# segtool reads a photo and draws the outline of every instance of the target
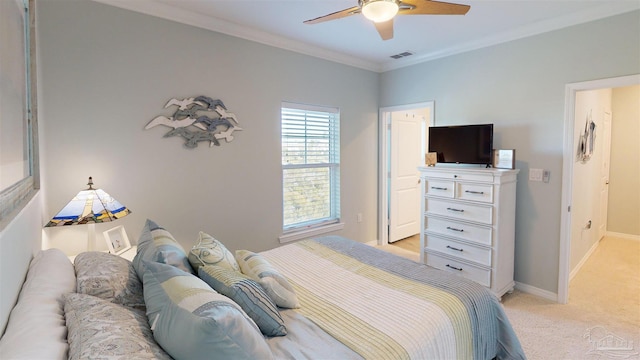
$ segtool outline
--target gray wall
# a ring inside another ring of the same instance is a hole
[[[560,224],[565,86],[568,83],[640,73],[640,13],[637,11],[556,31],[384,73],[381,79],[381,106],[386,106],[435,100],[435,125],[493,122],[495,126],[495,148],[516,149],[516,167],[521,169],[517,193],[516,248],[515,280],[556,294],[557,289]],[[543,168],[551,171],[550,183],[528,182],[528,168]]]
[[[281,100],[339,107],[341,111],[341,168],[342,212],[346,226],[339,234],[364,243],[377,239],[377,121],[379,77],[376,73],[334,63],[189,26],[89,1],[40,1],[39,20],[42,98],[41,103],[46,141],[41,151],[44,162],[44,185],[48,188],[45,214],[51,217],[85,185],[88,176],[93,176],[95,183],[131,209],[133,213],[115,223],[97,225],[98,245],[105,248],[102,231],[123,224],[132,242],[136,241],[146,218],[152,219],[169,230],[187,250],[194,245],[199,231],[205,231],[220,240],[232,250],[245,249],[260,251],[278,246],[282,228],[281,152],[279,119]],[[178,138],[162,138],[169,128],[160,126],[144,131],[144,127],[154,116],[171,114],[164,106],[168,99],[189,97],[203,95],[223,100],[228,109],[236,114],[244,131],[238,131],[234,141],[210,148],[203,142],[194,150],[185,149]],[[72,229],[47,228],[45,246],[62,247],[73,253],[84,249],[87,229],[77,226]],[[356,223],[356,213],[363,213],[363,222]]]

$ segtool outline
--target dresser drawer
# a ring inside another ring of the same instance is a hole
[[[429,214],[434,214],[462,220],[473,221],[488,224],[492,224],[492,207],[479,205],[456,202],[431,198],[425,198],[425,211]]]
[[[425,235],[425,246],[428,250],[432,250],[458,258],[488,266],[491,267],[491,248],[478,247],[472,245],[455,242],[455,241],[430,235]]]
[[[487,203],[493,203],[493,185],[487,184],[461,183],[456,183],[457,187],[456,198],[467,200],[476,201]]]
[[[493,180],[493,175],[489,174],[466,173],[457,173],[453,175],[453,176],[455,180],[475,181],[480,182],[485,182],[492,183],[494,179]]]
[[[495,180],[493,174],[485,173],[482,171],[461,172],[455,171],[434,171],[430,170],[428,174],[429,178],[436,178],[456,180],[472,181],[479,182],[484,182],[491,183]]]
[[[425,188],[425,193],[428,195],[438,196],[450,198],[454,198],[455,184],[453,181],[436,180],[430,179],[426,179]]]
[[[424,229],[430,232],[445,235],[478,243],[483,245],[492,246],[492,228],[462,223],[451,220],[432,217],[425,217],[424,222]]]
[[[489,287],[491,286],[491,270],[473,266],[465,263],[453,260],[427,252],[425,252],[425,263],[430,266],[459,275],[476,282],[484,286]]]

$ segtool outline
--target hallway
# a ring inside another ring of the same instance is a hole
[[[612,321],[626,323],[640,328],[640,241],[613,237],[605,237],[595,251],[572,280],[569,287],[569,304],[587,308],[592,311],[609,313]]]
[[[503,305],[529,359],[610,359],[615,358],[640,359],[640,241],[606,236],[579,272],[570,283],[569,304],[563,305],[516,290],[514,293],[503,298]],[[608,343],[609,339],[615,343]]]

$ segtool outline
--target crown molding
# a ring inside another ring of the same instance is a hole
[[[283,37],[266,33],[266,32],[232,23],[227,21],[200,14],[151,0],[92,0],[92,1],[173,21],[228,35],[294,52],[375,72],[381,72],[382,68],[380,64],[354,57]]]
[[[409,58],[394,61],[392,60],[382,64],[382,72],[393,70],[433,60],[500,44],[557,30],[593,21],[629,12],[633,11],[640,10],[640,2],[619,2],[617,3],[611,3],[561,17],[541,21],[504,32],[496,35],[465,43],[458,46],[454,46],[423,54],[417,54]]]
[[[376,63],[308,44],[236,24],[151,0],[91,0],[93,1],[193,26],[263,44],[362,69],[380,73],[414,65],[445,57],[475,50],[556,30],[640,9],[640,3],[633,1],[624,1],[609,3],[565,16],[541,21],[492,36],[427,53],[414,55],[409,58]]]

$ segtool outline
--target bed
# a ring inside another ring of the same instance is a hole
[[[186,253],[167,230],[148,219],[139,240],[137,254],[132,262],[108,253],[90,252],[78,255],[73,263],[58,249],[43,250],[33,259],[17,303],[11,313],[5,333],[0,340],[0,359],[69,359],[92,358],[117,359],[414,359],[525,359],[522,348],[497,298],[485,288],[473,282],[351,240],[336,236],[305,240],[259,253],[243,250],[231,254],[222,243],[202,232],[199,241]]]

